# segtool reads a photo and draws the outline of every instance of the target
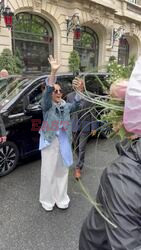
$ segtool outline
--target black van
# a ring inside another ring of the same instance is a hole
[[[37,153],[39,144],[39,136],[38,129],[35,129],[35,124],[41,125],[42,119],[42,113],[40,105],[40,101],[42,96],[43,89],[45,86],[45,80],[48,75],[43,75],[43,76],[28,78],[20,76],[14,77],[14,79],[5,84],[0,91],[0,114],[4,123],[7,137],[7,141],[4,143],[0,143],[0,176],[8,175],[12,170],[16,167],[18,160],[29,156],[29,155]],[[92,73],[90,74],[85,74],[86,89],[94,93],[100,94],[104,94],[102,87],[98,82],[97,75],[103,84],[107,84],[107,78],[109,76],[105,73]],[[57,81],[61,83],[64,93],[64,97],[72,91],[72,81],[74,77],[73,74],[58,74]]]

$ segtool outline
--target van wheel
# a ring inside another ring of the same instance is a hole
[[[0,145],[0,176],[4,176],[8,174],[14,170],[17,164],[19,157],[19,151],[17,147],[13,142],[8,142],[8,141]]]

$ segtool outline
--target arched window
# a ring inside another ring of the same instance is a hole
[[[80,40],[75,40],[74,38],[74,50],[78,51],[78,52],[80,56],[80,70],[83,71],[90,71],[94,69],[94,68],[98,66],[98,58],[99,46],[99,42],[97,34],[91,29],[87,27],[82,27],[81,30],[81,36]]]
[[[49,54],[53,54],[53,33],[52,29],[50,25],[47,21],[40,17],[39,16],[28,13],[20,13],[15,16],[13,28],[12,33],[12,41],[14,54],[18,48],[24,63],[24,70],[27,71],[36,72],[34,71],[40,72],[47,71],[49,70],[49,66],[48,59]]]
[[[123,36],[122,36],[119,41],[118,56],[118,63],[122,65],[126,65],[124,66],[128,65],[129,55],[129,45],[127,39]]]

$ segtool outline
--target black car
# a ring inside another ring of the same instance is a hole
[[[0,114],[4,123],[7,137],[7,141],[4,143],[0,143],[0,176],[6,175],[12,171],[16,166],[19,159],[22,159],[38,152],[39,140],[39,128],[42,122],[42,113],[40,103],[43,91],[45,87],[45,80],[48,75],[44,75],[36,78],[29,79],[25,77],[18,76],[12,81],[5,85],[0,93]],[[108,75],[104,73],[92,73],[85,75],[86,88],[90,91],[99,94],[103,94],[103,90],[100,84],[98,83],[97,76],[99,77],[103,84],[106,84],[106,80]],[[64,97],[72,91],[72,81],[74,77],[73,74],[59,74],[57,77],[57,81],[60,82],[64,91]]]

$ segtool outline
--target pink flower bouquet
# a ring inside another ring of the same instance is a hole
[[[111,84],[110,89],[110,96],[114,98],[116,98],[120,100],[124,100],[125,98],[125,96],[127,88],[128,80],[122,79],[120,79],[115,82],[116,83]]]

